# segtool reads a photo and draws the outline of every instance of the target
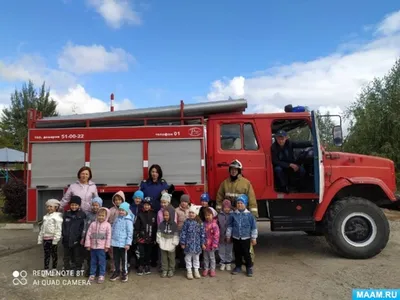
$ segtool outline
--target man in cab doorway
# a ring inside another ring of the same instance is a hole
[[[306,172],[303,166],[297,162],[296,162],[293,149],[296,148],[305,148],[312,147],[312,143],[309,141],[300,141],[298,142],[290,141],[289,138],[284,130],[280,130],[275,133],[275,142],[272,144],[271,149],[272,162],[274,170],[274,175],[279,185],[278,187],[278,191],[288,193],[294,191],[293,187],[290,186],[290,179],[295,176],[300,178],[304,177]]]

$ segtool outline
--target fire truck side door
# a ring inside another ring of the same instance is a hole
[[[215,171],[215,180],[214,184],[217,193],[220,183],[229,176],[228,170],[230,162],[237,159],[242,163],[244,176],[251,181],[257,197],[260,197],[265,189],[266,178],[265,165],[265,155],[260,142],[260,138],[256,136],[255,126],[252,121],[245,120],[243,121],[220,121],[216,127],[216,139],[214,143],[214,164],[213,168]]]
[[[324,166],[322,148],[321,148],[319,132],[318,121],[317,114],[313,111],[311,112],[312,126],[313,143],[314,159],[314,177],[315,191],[319,196],[319,202],[321,203],[323,199],[324,193]]]

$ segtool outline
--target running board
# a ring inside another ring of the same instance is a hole
[[[310,217],[289,217],[283,216],[285,217],[275,217],[271,218],[271,231],[315,231],[316,228],[314,219]]]

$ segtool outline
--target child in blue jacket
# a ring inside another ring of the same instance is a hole
[[[235,267],[231,274],[235,275],[241,272],[243,257],[246,265],[247,276],[251,277],[253,275],[252,262],[250,251],[250,245],[255,246],[258,235],[256,220],[252,213],[246,209],[248,202],[248,196],[243,194],[237,198],[237,209],[229,217],[226,235],[228,241],[233,241],[233,248],[235,255]]]
[[[132,217],[128,202],[122,202],[119,207],[119,214],[112,225],[112,232],[111,245],[113,248],[113,254],[115,267],[115,271],[110,278],[111,281],[115,281],[120,277],[122,282],[127,282],[128,280],[127,252],[130,248],[132,243],[133,233],[133,223],[134,217]],[[120,268],[122,262],[122,273]]]

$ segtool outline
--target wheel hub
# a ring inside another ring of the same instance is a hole
[[[343,221],[341,228],[342,235],[346,242],[353,246],[358,247],[364,247],[370,244],[375,238],[377,233],[377,229],[375,221],[368,215],[364,213],[352,213],[347,216]]]
[[[345,226],[345,233],[349,239],[355,242],[362,242],[366,240],[371,236],[372,232],[372,227],[370,223],[364,218],[360,217],[352,217],[352,218],[348,220]]]

